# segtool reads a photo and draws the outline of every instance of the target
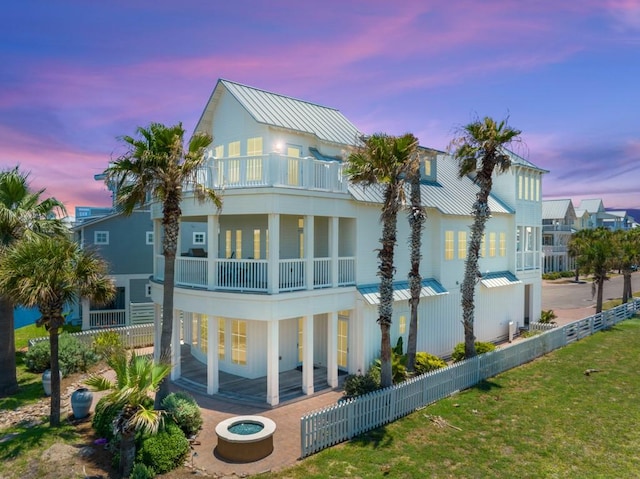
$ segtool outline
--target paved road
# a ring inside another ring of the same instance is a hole
[[[595,298],[592,299],[592,287],[590,282],[578,283],[569,282],[557,283],[544,281],[542,291],[542,310],[555,309],[553,310],[583,308],[590,307],[595,305]],[[604,282],[604,290],[603,299],[605,301],[622,297],[623,276],[617,275]],[[640,291],[640,272],[632,273],[632,291]]]

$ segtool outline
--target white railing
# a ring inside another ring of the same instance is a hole
[[[285,259],[279,261],[279,291],[287,291],[302,290],[306,288],[305,273],[305,259]]]
[[[207,275],[207,258],[195,257],[179,257],[176,262],[175,279],[175,283],[179,285],[192,286],[206,286],[208,282]]]
[[[110,328],[124,326],[126,325],[126,310],[123,309],[119,310],[91,310],[89,313],[89,328],[93,329],[98,328]]]
[[[547,254],[552,253],[567,253],[568,249],[567,245],[543,245],[542,248],[543,253]]]
[[[132,325],[137,324],[144,324],[149,323],[154,321],[155,311],[153,302],[147,302],[143,303],[130,303],[130,322]]]
[[[217,284],[214,286],[223,290],[231,290],[267,292],[267,274],[268,260],[247,260],[225,259],[214,260],[217,264]]]
[[[265,292],[269,291],[268,274],[268,260],[206,258],[186,256],[178,256],[176,260],[175,277],[176,285],[181,286],[232,291],[259,292]],[[306,269],[306,259],[284,259],[279,261],[279,281],[278,290],[283,292],[302,290],[307,288],[305,273]],[[313,288],[322,288],[331,287],[333,283],[331,262],[331,258],[313,258]],[[347,286],[355,284],[355,257],[343,257],[338,259],[338,286]],[[161,282],[164,277],[164,259],[163,255],[157,255],[155,278]],[[210,277],[212,270],[214,276]]]
[[[314,272],[314,287],[317,288],[329,287],[332,285],[331,270],[331,258],[315,258],[313,262]]]
[[[337,161],[324,161],[309,157],[300,158],[271,153],[272,154],[244,157],[218,158],[212,160],[212,166],[206,167],[206,173],[202,172],[199,176],[203,184],[211,188],[238,188],[272,186],[277,186],[335,192],[347,192],[347,183],[342,174],[343,164]],[[185,185],[185,190],[193,189],[192,185]]]
[[[640,298],[604,312],[545,332],[489,353],[482,354],[475,357],[417,377],[397,385],[344,401],[301,417],[301,457],[305,457],[326,448],[349,439],[409,414],[418,408],[445,398],[453,393],[470,387],[483,380],[518,366],[633,316],[640,308]]]
[[[355,285],[355,257],[343,257],[338,259],[338,285],[340,286]]]
[[[128,349],[141,348],[153,346],[154,342],[154,324],[141,324],[121,327],[96,330],[90,330],[72,333],[68,334],[77,338],[85,345],[91,346],[96,336],[108,332],[114,332],[118,334],[124,347]],[[39,342],[48,341],[48,337],[32,338],[28,342],[29,348]]]

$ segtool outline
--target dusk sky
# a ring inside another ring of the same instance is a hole
[[[190,135],[219,77],[338,109],[364,133],[415,134],[423,146],[445,150],[457,128],[479,117],[509,118],[509,125],[522,130],[523,143],[514,151],[548,172],[543,179],[543,198],[572,198],[576,207],[582,198],[602,198],[606,208],[640,208],[640,0],[515,1],[509,0],[300,1],[220,1],[111,0],[107,2],[24,0],[4,3],[0,20],[0,169],[19,167],[31,173],[32,184],[65,203],[70,215],[76,205],[110,206],[110,197],[104,185],[92,178],[125,150],[118,138],[152,122],[174,124],[181,121]]]

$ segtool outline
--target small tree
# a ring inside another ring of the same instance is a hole
[[[73,242],[66,236],[61,235],[56,237],[36,237],[19,241],[6,252],[0,265],[0,290],[15,303],[28,307],[38,307],[42,315],[37,324],[46,328],[49,333],[51,356],[51,403],[50,426],[58,426],[60,422],[59,331],[64,324],[63,307],[81,297],[87,297],[97,304],[106,303],[114,296],[115,288],[108,274],[107,264],[93,252],[81,249],[79,245]]]
[[[145,431],[153,435],[157,432],[163,417],[161,411],[154,410],[149,394],[156,392],[164,378],[169,374],[171,367],[167,363],[154,364],[152,360],[143,356],[136,356],[135,351],[129,360],[125,354],[117,354],[111,357],[108,363],[117,376],[115,382],[100,376],[92,376],[84,382],[95,391],[110,391],[104,398],[106,407],[114,406],[120,410],[114,421],[114,433],[121,435],[119,473],[124,477],[128,477],[132,469],[136,454],[135,435],[136,431]]]

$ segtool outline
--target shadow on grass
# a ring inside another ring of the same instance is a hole
[[[52,428],[46,423],[37,425],[27,424],[13,428],[3,432],[0,436],[0,460],[9,460],[29,451],[40,448],[52,439],[68,442],[77,438],[77,434],[71,425],[63,425],[57,428]]]
[[[25,352],[17,352],[16,359],[18,374],[18,379],[19,389],[17,393],[9,397],[4,398],[0,398],[0,411],[5,410],[13,410],[19,407],[36,402],[44,397],[44,391],[42,385],[41,375],[27,372],[24,364],[25,356]]]
[[[386,427],[383,426],[373,430],[365,433],[352,439],[351,442],[362,446],[371,446],[373,449],[384,448],[391,445],[393,441],[393,437],[387,433]]]
[[[473,389],[485,392],[491,391],[495,389],[501,389],[502,387],[501,385],[490,380],[482,380],[470,389]]]

